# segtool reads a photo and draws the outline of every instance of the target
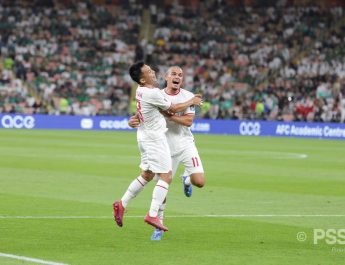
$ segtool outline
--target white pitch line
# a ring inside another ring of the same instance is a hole
[[[214,154],[227,155],[232,155],[259,156],[263,158],[280,159],[304,159],[308,158],[308,155],[303,153],[297,153],[283,152],[267,151],[263,150],[259,151],[237,150],[234,149],[230,150],[222,150],[206,149],[205,152]]]
[[[107,219],[112,218],[111,216],[0,216],[0,219]],[[138,215],[137,217],[139,217]]]
[[[345,217],[345,214],[257,214],[253,215],[247,214],[249,215],[241,214],[235,215],[237,214],[233,215],[206,215],[205,217],[223,218],[230,217],[228,218],[243,217]]]
[[[211,215],[176,215],[166,216],[166,218],[258,218],[256,217],[263,218],[275,218],[284,217],[289,218],[298,217],[345,217],[345,214],[231,214],[219,215],[213,214],[215,215],[209,214]],[[0,216],[0,219],[112,219],[112,216]],[[125,218],[143,218],[143,215],[128,215],[130,216],[125,216]]]
[[[3,253],[0,252],[0,257],[2,257],[14,259],[25,261],[38,263],[42,264],[51,265],[67,265],[69,264],[55,262],[39,259],[33,258],[22,256],[15,255],[11,254]]]

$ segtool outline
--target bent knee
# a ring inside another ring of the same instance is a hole
[[[194,186],[199,187],[197,188],[201,188],[204,187],[205,183],[205,181],[199,181],[195,183]]]
[[[155,175],[156,174],[151,171],[143,171],[142,170],[141,175],[145,180],[149,182],[150,181],[152,180]]]
[[[170,171],[167,173],[163,173],[159,174],[160,179],[168,183],[169,184],[171,184],[172,180],[172,172]]]
[[[205,181],[204,174],[199,174],[191,177],[191,181],[193,185],[200,188],[204,187],[205,183]]]

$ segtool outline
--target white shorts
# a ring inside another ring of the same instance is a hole
[[[184,164],[186,175],[190,175],[194,173],[204,173],[204,171],[202,163],[196,147],[195,144],[192,144],[186,148],[180,153],[172,157],[172,176],[174,176],[177,170],[180,163]]]
[[[140,168],[145,171],[149,170],[155,173],[167,173],[172,170],[172,163],[169,146],[165,137],[155,141],[138,141],[138,145],[141,155],[141,159]]]

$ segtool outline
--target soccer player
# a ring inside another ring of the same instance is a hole
[[[153,191],[152,199],[149,213],[145,216],[144,221],[160,230],[167,231],[168,229],[161,222],[158,216],[158,211],[164,200],[167,194],[171,178],[172,163],[171,156],[165,133],[167,129],[165,119],[160,110],[171,112],[173,113],[185,110],[192,105],[200,105],[202,102],[201,97],[197,95],[190,99],[180,104],[173,104],[165,98],[157,87],[157,80],[155,72],[151,67],[141,62],[137,62],[130,67],[129,72],[132,79],[139,85],[136,91],[137,111],[137,116],[140,121],[140,125],[137,131],[137,139],[139,148],[141,155],[141,161],[140,168],[142,169],[141,174],[130,185],[120,201],[115,201],[113,205],[114,211],[114,218],[118,226],[122,227],[123,223],[123,217],[125,209],[130,200],[134,198],[153,177],[157,174],[159,179]]]
[[[202,188],[205,183],[204,172],[201,160],[196,147],[193,135],[189,127],[192,125],[195,114],[194,106],[190,106],[184,111],[172,115],[166,112],[164,113],[166,117],[168,130],[166,134],[172,157],[172,176],[174,176],[180,163],[186,167],[182,177],[182,181],[184,186],[184,192],[187,197],[192,196],[192,185]],[[167,85],[161,92],[168,100],[175,104],[193,98],[193,93],[181,88],[183,80],[183,72],[181,68],[177,66],[173,66],[168,69],[165,78]],[[154,240],[160,240],[163,234],[162,229],[155,229],[151,239]],[[140,121],[136,116],[132,116],[129,121],[129,125],[132,127],[136,127],[140,125]],[[159,209],[158,215],[162,223],[163,219],[166,200]]]

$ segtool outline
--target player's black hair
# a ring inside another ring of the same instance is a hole
[[[140,85],[140,80],[142,73],[141,69],[144,65],[144,63],[143,61],[139,61],[130,66],[129,71],[129,73],[133,81],[134,81]]]

